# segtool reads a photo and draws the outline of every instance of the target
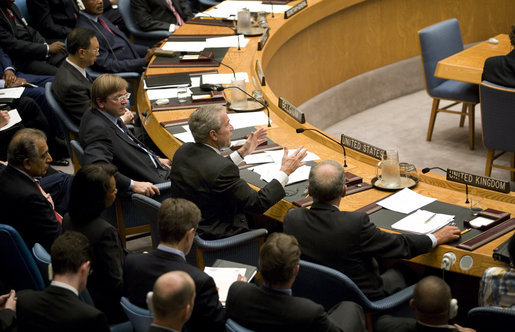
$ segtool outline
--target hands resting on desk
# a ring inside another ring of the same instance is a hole
[[[461,235],[461,232],[459,228],[455,226],[446,226],[432,234],[436,237],[438,245],[447,243],[459,239]]]

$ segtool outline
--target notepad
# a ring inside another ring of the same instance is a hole
[[[454,215],[441,214],[419,209],[415,212],[405,217],[392,225],[392,229],[404,232],[419,234],[427,234],[432,233],[436,231],[450,223],[454,219]]]

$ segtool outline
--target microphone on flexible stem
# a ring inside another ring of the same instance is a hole
[[[270,116],[270,111],[267,105],[264,103],[260,101],[253,96],[249,94],[244,90],[236,86],[229,86],[225,87],[221,85],[211,84],[201,84],[200,87],[203,91],[222,91],[228,88],[235,88],[241,91],[252,99],[260,104],[267,109],[268,127],[271,127]]]
[[[213,58],[212,60],[218,63],[219,64],[224,66],[228,68],[232,71],[234,79],[236,80],[235,72],[233,68],[229,66],[224,63]]]
[[[430,168],[426,168],[422,169],[422,173],[425,174],[429,172],[429,171],[433,169],[437,169],[441,170],[447,174],[447,170],[444,169],[440,167],[432,167]],[[465,203],[469,203],[468,190],[468,185],[469,184],[465,183],[466,189],[466,199]]]
[[[344,144],[341,142],[336,141],[336,140],[331,137],[327,135],[323,132],[317,129],[311,128],[297,128],[296,131],[296,133],[302,133],[305,131],[310,131],[308,130],[314,131],[320,134],[334,142],[342,147],[344,155],[344,167],[347,167],[347,161],[346,150]]]

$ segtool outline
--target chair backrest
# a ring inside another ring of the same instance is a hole
[[[137,25],[132,14],[131,5],[130,0],[119,0],[118,3],[119,9],[124,21],[127,28],[134,38],[134,43],[149,46],[153,45],[157,42],[169,36],[170,32],[166,30],[162,30],[144,31]]]
[[[120,303],[123,309],[133,326],[135,332],[146,332],[151,324],[153,319],[153,314],[147,309],[141,308],[131,303],[128,298],[122,296]]]
[[[228,332],[253,332],[253,330],[248,329],[242,326],[233,320],[229,318],[227,320],[225,325]]]
[[[0,278],[6,286],[17,290],[28,289],[41,290],[45,288],[44,280],[36,263],[32,255],[17,230],[9,225],[4,224],[0,224],[0,251],[2,255],[1,263],[2,267],[0,271]]]
[[[64,111],[55,98],[51,90],[52,82],[47,82],[45,85],[45,96],[54,113],[58,119],[59,123],[63,127],[62,129],[72,133],[77,136],[79,131],[79,127],[75,124],[71,117]]]
[[[487,148],[509,152],[515,152],[515,88],[510,88],[483,81],[480,87],[481,115],[482,119],[483,137],[484,144]]]
[[[435,77],[434,74],[438,61],[461,51],[464,49],[459,23],[457,19],[453,18],[445,21],[434,24],[419,31],[419,35],[422,59],[424,71],[426,86],[429,94],[432,95],[432,90],[446,80]]]
[[[46,249],[38,243],[35,243],[35,244],[32,249],[32,251],[33,255],[41,273],[43,279],[46,285],[48,285],[50,281],[49,276],[49,266],[51,263],[51,258],[50,254],[46,251]]]
[[[474,329],[478,332],[492,331],[501,332],[509,332],[513,331],[515,324],[515,310],[511,309],[505,309],[494,307],[477,307],[469,310],[468,315],[469,327]]]
[[[77,158],[79,165],[84,165],[84,150],[80,144],[79,141],[75,140],[71,140],[70,143],[72,150]]]
[[[26,0],[15,0],[15,4],[18,8],[23,16],[28,22],[29,20],[29,16]]]
[[[159,238],[157,222],[157,213],[160,207],[161,207],[161,203],[151,198],[144,195],[138,194],[132,194],[132,200],[134,204],[144,217],[150,225],[151,235],[153,246],[155,249],[159,243]]]

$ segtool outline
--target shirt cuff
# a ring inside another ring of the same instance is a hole
[[[4,74],[7,70],[12,70],[15,74],[16,71],[14,67],[8,66],[10,67],[6,67],[4,70]]]
[[[169,32],[174,32],[175,30],[175,24],[170,24],[169,28]]]
[[[241,156],[238,151],[235,151],[231,153],[230,156],[231,159],[235,165],[239,165],[244,160]]]
[[[425,234],[431,239],[432,243],[432,248],[434,248],[438,245],[436,237],[432,234]]]
[[[49,45],[46,43],[43,44],[46,46],[47,50],[46,54],[46,58],[49,58],[50,56],[49,49]]]
[[[288,175],[284,172],[282,171],[278,171],[278,172],[274,177],[274,179],[278,180],[279,182],[282,186],[284,188],[287,184],[289,180],[289,179]]]
[[[131,179],[130,181],[129,190],[131,190],[132,191],[134,187],[134,180]]]
[[[4,88],[5,86],[5,81],[2,79],[0,79],[0,88]]]

